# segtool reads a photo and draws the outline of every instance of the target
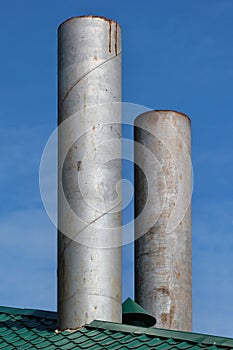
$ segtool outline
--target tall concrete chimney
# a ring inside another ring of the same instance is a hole
[[[58,305],[59,329],[75,329],[89,323],[95,319],[116,322],[121,322],[122,313],[121,298],[121,191],[116,192],[116,185],[121,179],[121,113],[119,109],[112,111],[111,102],[121,102],[121,29],[116,22],[105,18],[93,16],[70,18],[60,25],[58,33],[58,92],[59,112],[58,116],[60,128],[58,142],[58,230]],[[66,150],[67,146],[75,133],[80,137]],[[114,228],[114,236],[109,232]],[[66,128],[61,126],[68,122]],[[110,146],[113,140],[114,146]]]
[[[192,331],[192,284],[191,229],[191,160],[190,156],[191,150],[190,120],[186,115],[173,111],[153,111],[142,114],[135,119],[135,141],[139,144],[135,144],[135,164],[141,164],[141,169],[135,166],[135,218],[139,215],[141,211],[146,210],[138,223],[135,219],[135,298],[137,302],[157,319],[156,327],[161,328],[188,331]],[[137,147],[140,143],[144,147]]]

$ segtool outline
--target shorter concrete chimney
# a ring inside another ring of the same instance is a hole
[[[157,320],[156,327],[177,330],[192,331],[192,281],[191,276],[192,266],[191,243],[191,163],[190,120],[186,115],[173,111],[152,111],[143,114],[135,119],[135,141],[140,144],[135,144],[135,163],[140,165],[141,169],[135,165],[135,218],[139,217],[140,213],[144,210],[139,219],[135,221],[135,301],[152,314]]]

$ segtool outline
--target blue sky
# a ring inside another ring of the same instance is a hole
[[[233,337],[232,327],[233,319],[233,188],[232,184],[233,172],[233,47],[232,43],[233,25],[233,2],[229,0],[199,0],[195,1],[177,0],[117,1],[85,0],[16,1],[9,0],[1,3],[0,22],[1,31],[0,80],[0,118],[1,122],[0,135],[1,168],[0,177],[0,229],[1,237],[0,270],[0,304],[10,306],[56,310],[56,230],[50,222],[42,206],[39,189],[39,166],[41,154],[48,138],[56,126],[57,112],[56,80],[57,76],[57,27],[63,20],[76,15],[91,14],[109,17],[118,21],[123,27],[123,101],[140,104],[153,109],[174,109],[188,114],[192,120],[192,139],[194,178],[193,211],[193,331]],[[133,268],[132,245],[125,248],[123,268],[124,276],[123,297],[133,296]]]

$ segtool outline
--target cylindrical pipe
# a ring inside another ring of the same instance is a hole
[[[59,329],[75,329],[89,323],[95,319],[117,322],[121,322],[122,309],[121,304],[121,191],[116,190],[117,183],[121,181],[121,115],[120,108],[116,108],[114,102],[121,102],[121,29],[116,22],[102,17],[88,16],[70,18],[60,25],[58,35],[58,100],[59,106],[58,165],[58,317]],[[77,136],[72,144],[75,132]],[[114,230],[114,235],[109,231]]]
[[[191,162],[191,139],[190,120],[186,115],[173,111],[149,111],[136,118],[135,123],[135,164],[140,165],[141,169],[135,165],[135,217],[137,217],[143,209],[147,208],[139,223],[135,223],[135,294],[136,302],[151,313],[157,320],[156,327],[176,330],[191,331],[192,327],[192,295],[191,214],[192,171]],[[154,159],[147,157],[149,153],[153,155]]]

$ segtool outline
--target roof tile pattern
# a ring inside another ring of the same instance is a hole
[[[64,331],[59,333],[55,332],[56,328],[56,313],[30,310],[0,307],[0,349],[8,350],[19,349],[37,349],[54,350],[58,349],[65,350],[79,349],[98,350],[102,349],[121,350],[135,349],[142,350],[156,349],[157,350],[180,349],[200,350],[201,349],[233,349],[233,339],[208,336],[185,332],[179,332],[138,327],[100,321],[95,321],[88,325],[78,330],[70,332]]]

